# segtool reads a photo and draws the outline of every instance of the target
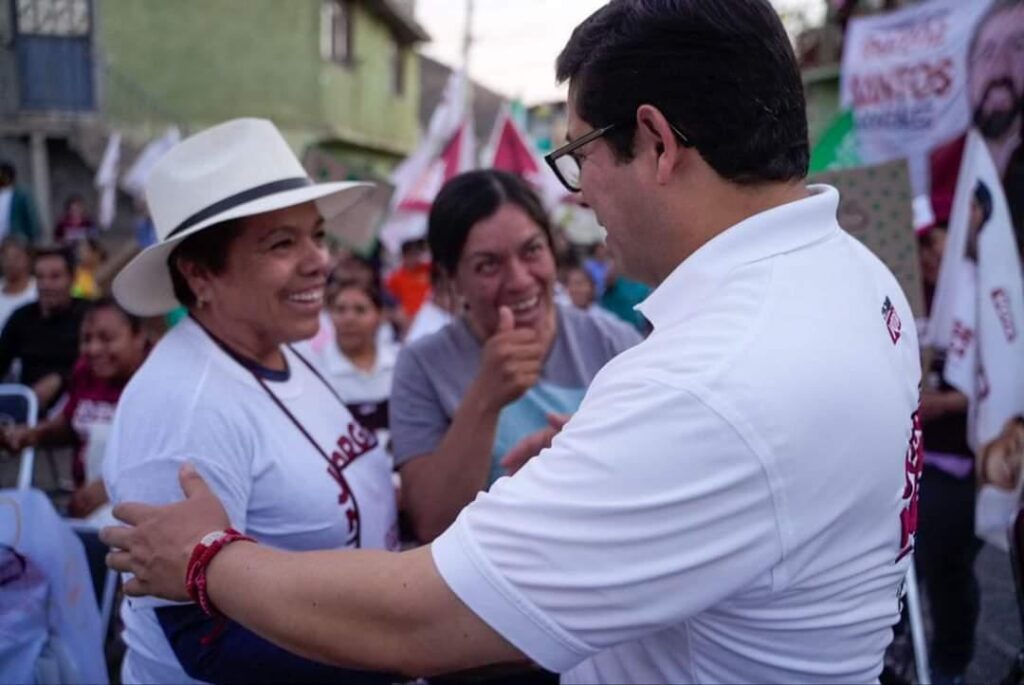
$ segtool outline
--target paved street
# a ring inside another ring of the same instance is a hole
[[[1005,552],[987,545],[979,555],[976,568],[982,592],[982,606],[975,658],[968,671],[968,683],[997,683],[1007,674],[1010,664],[1023,644],[1021,623],[1008,556]]]

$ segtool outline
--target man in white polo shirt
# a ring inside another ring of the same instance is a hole
[[[569,144],[548,157],[563,182],[596,211],[621,270],[657,287],[640,309],[654,326],[649,339],[613,359],[594,379],[579,410],[546,451],[478,497],[431,546],[400,554],[360,552],[282,553],[242,541],[214,552],[196,542],[227,524],[219,505],[196,474],[182,474],[187,500],[164,509],[124,504],[114,513],[136,527],[106,529],[113,568],[137,573],[125,591],[182,599],[185,577],[203,576],[202,596],[225,614],[289,649],[329,662],[422,675],[529,658],[572,682],[865,682],[877,680],[898,614],[901,584],[913,550],[920,457],[917,407],[920,372],[911,312],[892,274],[836,224],[837,193],[829,187],[804,187],[809,148],[800,77],[786,33],[767,0],[615,0],[577,27],[558,62],[558,77],[569,82]]]

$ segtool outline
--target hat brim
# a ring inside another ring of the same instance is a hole
[[[216,224],[230,220],[278,210],[312,201],[316,203],[327,231],[345,241],[358,245],[366,244],[372,236],[384,209],[366,201],[374,194],[374,184],[357,182],[336,182],[319,184],[266,196],[210,217],[174,237],[147,248],[133,258],[115,277],[112,286],[113,297],[128,311],[139,316],[159,316],[181,306],[174,294],[168,263],[169,255],[184,239]]]

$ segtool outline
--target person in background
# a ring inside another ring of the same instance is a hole
[[[76,194],[67,198],[64,207],[64,212],[55,226],[54,237],[57,243],[65,245],[73,245],[80,241],[90,238],[95,238],[98,230],[87,212],[84,197]]]
[[[610,265],[610,257],[607,246],[602,240],[593,244],[590,248],[590,254],[584,261],[584,266],[591,276],[596,288],[596,295],[599,299],[604,291]]]
[[[621,321],[616,316],[596,303],[596,286],[589,271],[578,263],[570,261],[562,269],[562,281],[571,303],[575,307],[593,316],[600,317],[608,317],[617,321]]]
[[[439,267],[435,263],[431,269],[431,289],[429,295],[420,308],[405,333],[403,343],[408,345],[441,329],[452,322],[455,313],[457,309],[457,299]]]
[[[0,283],[0,331],[6,323],[12,313],[18,308],[33,301],[38,297],[35,280],[32,275],[32,249],[21,236],[9,235],[0,242],[0,269],[4,278]]]
[[[140,249],[144,249],[156,243],[157,239],[154,224],[147,205],[144,199],[137,199],[135,203],[136,209],[136,215],[133,221],[133,235],[136,243]]]
[[[89,300],[96,299],[103,294],[97,282],[96,275],[106,259],[106,251],[97,239],[89,237],[79,240],[75,245],[78,255],[77,266],[72,287],[72,294],[76,297]]]
[[[641,313],[635,308],[651,294],[651,288],[640,282],[621,275],[613,258],[608,258],[603,291],[599,299],[600,306],[624,321],[634,326],[638,331],[645,332],[649,330],[650,325]]]
[[[381,293],[375,286],[355,281],[346,281],[333,286],[327,299],[327,312],[330,317],[334,333],[332,344],[322,346],[316,357],[327,378],[354,417],[366,427],[376,432],[381,443],[388,444],[388,406],[394,370],[398,354],[398,346],[393,344],[378,344],[378,331],[383,319]]]
[[[16,169],[10,162],[0,162],[0,237],[11,235],[21,236],[28,244],[33,245],[40,235],[40,223],[34,202],[29,194],[16,185]]]
[[[401,247],[401,265],[387,278],[386,288],[399,303],[406,322],[410,323],[429,294],[431,269],[430,258],[425,239],[417,239],[404,242]]]
[[[395,457],[402,479],[403,507],[420,542],[429,542],[447,528],[466,505],[507,471],[501,459],[525,437],[547,430],[554,417],[575,412],[591,380],[608,361],[641,340],[634,330],[620,322],[593,318],[571,307],[556,306],[553,297],[556,274],[549,219],[532,188],[517,175],[484,169],[456,176],[442,188],[430,212],[428,234],[431,252],[456,294],[465,304],[463,313],[442,330],[405,347],[399,357],[391,403],[391,426]]]
[[[65,389],[78,355],[80,329],[87,303],[71,295],[73,260],[67,249],[58,247],[37,249],[33,268],[39,299],[14,310],[0,334],[0,377],[5,376],[16,358],[21,361],[20,382],[31,387],[37,396],[41,413],[46,411],[57,399]]]
[[[119,399],[126,384],[145,359],[148,343],[139,318],[128,313],[111,299],[107,298],[90,303],[84,315],[81,331],[81,356],[75,365],[67,390],[68,399],[59,413],[33,427],[23,425],[7,427],[0,436],[4,447],[16,451],[31,446],[75,444],[77,448],[73,470],[75,489],[69,505],[69,513],[76,517],[87,517],[108,501],[101,475],[99,459],[103,453],[107,435]]]
[[[925,458],[920,491],[916,563],[931,610],[932,640],[929,650],[933,679],[938,683],[952,683],[962,679],[973,656],[975,633],[979,612],[979,591],[973,564],[982,544],[975,535],[975,457],[967,442],[968,398],[946,382],[942,375],[946,357],[944,350],[927,350],[924,358],[930,362],[923,379],[920,411]],[[935,225],[918,235],[919,252],[926,305],[930,308],[946,243],[947,231],[945,225]]]

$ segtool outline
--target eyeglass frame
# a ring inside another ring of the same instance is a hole
[[[635,125],[635,121],[628,122],[617,122],[593,130],[575,140],[569,142],[544,156],[545,161],[565,188],[573,193],[578,193],[582,189],[573,187],[564,177],[557,164],[557,160],[573,152],[581,147],[602,137],[617,128],[628,125]],[[681,131],[669,121],[670,128],[679,139],[684,147],[694,147],[694,143]],[[577,164],[582,172],[581,164],[577,160]]]

